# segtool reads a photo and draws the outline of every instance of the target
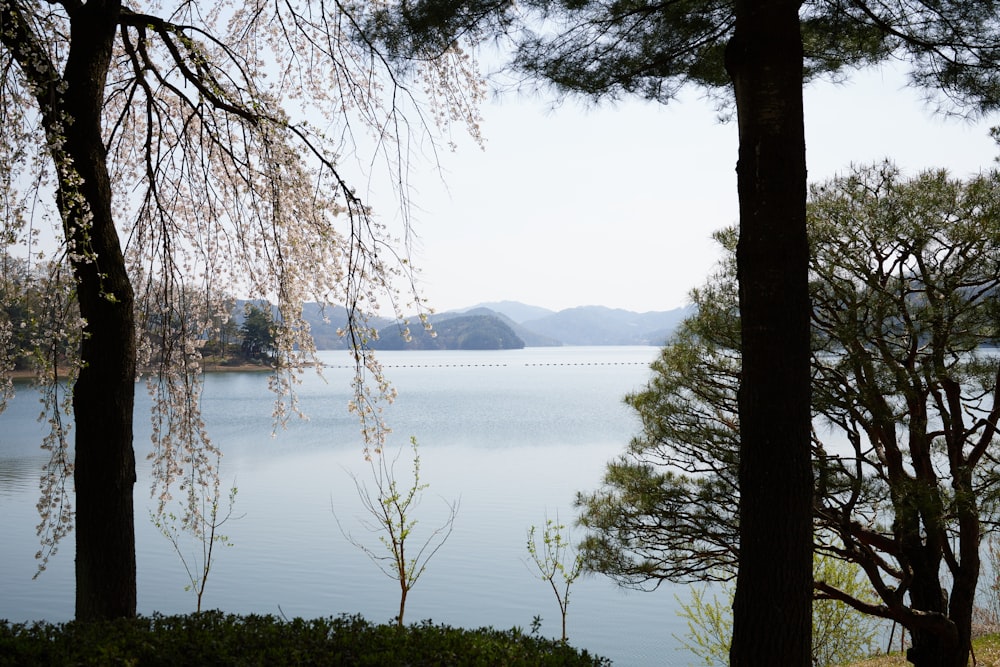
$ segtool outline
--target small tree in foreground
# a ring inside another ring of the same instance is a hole
[[[531,526],[528,532],[526,547],[539,572],[539,578],[549,583],[557,600],[561,615],[561,642],[567,642],[566,622],[569,600],[570,588],[582,573],[583,558],[572,546],[565,525],[547,518],[542,534],[541,549],[536,540],[536,526]],[[557,577],[561,579],[561,584],[556,581]]]
[[[233,518],[233,509],[238,489],[234,483],[228,493],[228,506],[222,511],[220,481],[216,473],[207,478],[189,477],[180,485],[186,494],[181,518],[164,508],[150,514],[150,519],[161,533],[168,539],[181,562],[189,580],[184,590],[192,591],[196,597],[196,611],[201,613],[203,597],[214,560],[216,546],[229,547],[233,545],[228,536],[219,532],[223,525]],[[197,542],[194,552],[187,552],[182,545],[181,533],[186,533]],[[219,469],[217,460],[215,470]]]
[[[363,551],[388,577],[397,581],[400,587],[399,611],[395,621],[402,628],[408,594],[425,570],[428,563],[450,536],[458,510],[458,501],[446,502],[448,510],[446,521],[417,546],[415,556],[409,547],[414,544],[413,531],[417,523],[413,514],[429,485],[420,481],[420,461],[416,437],[410,438],[413,455],[412,464],[412,484],[401,485],[394,469],[402,450],[389,462],[383,449],[373,452],[368,460],[372,474],[373,488],[352,474],[359,496],[368,515],[360,524],[368,531],[377,535],[383,549],[373,549],[344,530],[337,518],[341,531],[352,544]]]

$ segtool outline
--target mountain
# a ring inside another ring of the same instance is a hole
[[[511,327],[494,315],[462,315],[437,319],[433,324],[433,335],[418,325],[411,328],[411,341],[405,341],[400,334],[400,326],[394,325],[380,330],[378,340],[372,343],[372,347],[377,350],[432,350],[436,349],[461,350],[483,350],[520,349],[526,346],[524,341],[518,337]]]
[[[526,347],[545,347],[560,346],[565,344],[560,340],[539,334],[526,328],[504,313],[498,312],[483,306],[478,306],[464,311],[452,311],[431,316],[430,320],[432,324],[448,319],[461,316],[476,315],[495,317],[499,319],[511,328],[517,336],[523,340]],[[550,314],[554,312],[531,306],[527,306],[513,302],[502,302],[516,306],[523,306],[526,312],[542,311]],[[517,308],[512,309],[517,313]]]
[[[347,329],[347,309],[340,306],[327,306],[325,309],[313,302],[303,304],[303,319],[309,323],[311,332],[317,349],[347,349],[347,341],[337,334],[338,329]],[[369,320],[369,325],[378,330],[391,326],[394,321],[383,317],[374,317]]]
[[[376,349],[508,349],[512,347],[538,347],[568,345],[662,345],[679,323],[694,312],[692,306],[663,311],[641,313],[598,306],[588,306],[556,311],[512,301],[501,301],[433,315],[429,318],[439,337],[431,338],[423,332],[416,317],[412,318],[413,345],[404,345],[399,333],[400,328],[391,319],[374,317],[369,323],[381,333]],[[346,310],[342,307],[327,307],[324,312],[316,303],[306,303],[303,310],[303,317],[310,325],[317,349],[345,349],[346,341],[336,335],[337,329],[346,327]],[[234,310],[236,323],[241,322],[244,302],[239,302]]]
[[[475,310],[488,309],[488,310],[502,315],[516,323],[520,324],[526,321],[538,319],[554,314],[554,311],[542,307],[529,305],[523,303],[506,300],[505,301],[481,303],[464,309],[460,309],[455,312],[463,312],[468,313]]]
[[[601,306],[586,306],[563,310],[540,318],[521,322],[523,327],[538,334],[559,340],[568,345],[663,345],[670,334],[682,320],[690,315],[693,307],[689,306],[666,311],[640,313],[619,309],[613,309]]]

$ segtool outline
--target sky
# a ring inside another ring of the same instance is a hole
[[[738,144],[736,122],[719,123],[715,109],[693,89],[681,99],[664,106],[633,100],[595,106],[569,100],[554,108],[553,97],[510,95],[491,100],[482,110],[485,151],[470,141],[460,141],[457,151],[440,155],[441,174],[429,163],[411,173],[416,241],[413,261],[420,270],[419,286],[432,307],[440,312],[492,301],[511,300],[556,310],[595,304],[641,312],[668,310],[686,305],[690,289],[703,283],[720,255],[711,233],[739,221],[735,168]],[[811,183],[845,172],[852,165],[891,159],[908,174],[942,166],[961,178],[993,168],[1000,151],[988,134],[991,118],[976,123],[935,113],[920,91],[907,87],[903,70],[881,68],[853,74],[846,83],[816,82],[805,90],[807,161]]]

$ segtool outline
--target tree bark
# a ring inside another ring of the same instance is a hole
[[[907,660],[917,667],[966,667],[971,651],[971,637],[972,615],[980,567],[979,544],[981,535],[978,516],[978,508],[972,498],[972,481],[967,471],[962,471],[953,482],[956,493],[955,505],[959,519],[958,566],[953,570],[950,600],[942,585],[940,573],[943,547],[922,534],[920,521],[915,520],[909,532],[901,540],[906,548],[904,552],[913,572],[910,594],[912,609],[933,614],[936,622],[911,629],[912,646],[907,652]],[[944,528],[939,526],[931,533],[941,536],[937,543],[944,539]],[[925,521],[932,524],[933,518]],[[924,516],[932,514],[925,511]]]
[[[75,426],[76,552],[76,618],[85,621],[136,615],[136,576],[133,489],[136,477],[132,427],[136,368],[136,353],[133,294],[113,217],[111,188],[101,127],[104,91],[120,9],[119,1],[93,0],[71,10],[71,43],[64,75],[66,87],[62,112],[72,121],[65,124],[65,156],[69,158],[69,169],[60,169],[58,199],[69,243],[81,315],[86,322],[81,350],[82,366],[73,391]]]
[[[951,664],[957,667],[965,667],[968,663],[972,648],[972,617],[977,591],[981,566],[980,546],[982,533],[979,517],[979,507],[971,491],[973,487],[970,469],[967,467],[960,472],[954,485],[959,498],[957,503],[959,520],[959,565],[953,576],[948,615],[956,630],[957,640]]]
[[[732,666],[810,666],[812,579],[812,477],[810,457],[810,303],[808,291],[808,245],[806,233],[806,168],[802,95],[803,54],[798,13],[800,2],[793,0],[741,0],[737,2],[735,30],[726,52],[726,66],[734,84],[740,142],[737,172],[740,207],[740,235],[737,253],[741,322],[742,372],[739,399],[740,433],[740,551],[730,658]]]

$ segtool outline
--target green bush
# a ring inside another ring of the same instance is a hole
[[[885,626],[885,621],[862,613],[837,600],[818,597],[812,604],[812,637],[811,656],[813,665],[847,664],[875,653],[878,649],[876,641]],[[680,606],[678,615],[687,620],[688,631],[685,637],[677,637],[685,648],[699,657],[703,665],[728,665],[733,621],[732,610],[735,587],[735,580],[722,585],[719,591],[721,598],[713,592],[709,598],[709,589],[692,587],[690,600],[686,602],[677,597]],[[874,604],[875,598],[859,565],[816,552],[813,559],[814,579],[828,584],[853,598]]]
[[[16,624],[0,621],[0,667],[86,665],[141,667],[195,665],[232,666],[334,666],[338,665],[409,666],[607,666],[611,661],[517,629],[502,631],[487,628],[468,630],[425,622],[401,628],[391,625],[375,625],[358,616],[306,620],[302,619],[283,620],[272,616],[240,616],[211,611],[180,616],[155,616],[109,622],[52,624],[48,623]]]

